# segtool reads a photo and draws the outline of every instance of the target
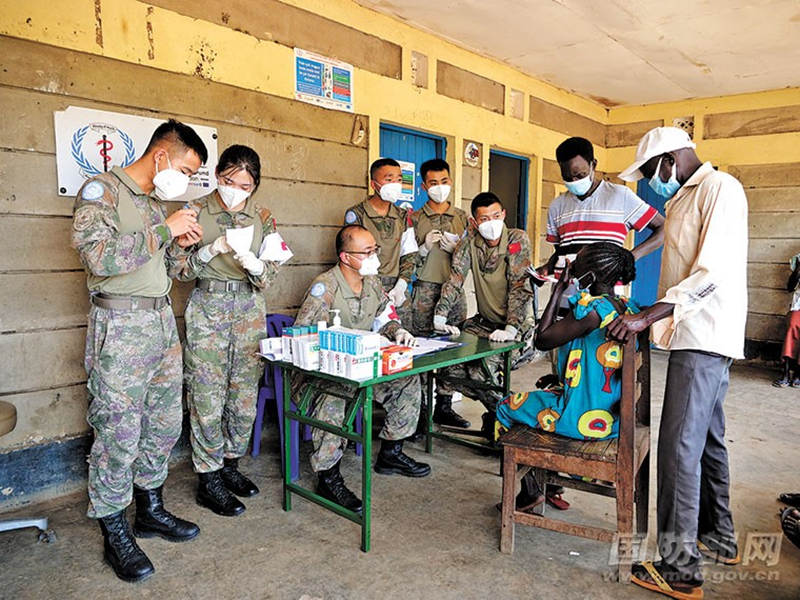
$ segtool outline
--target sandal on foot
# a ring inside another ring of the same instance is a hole
[[[712,539],[708,539],[706,543],[698,539],[697,544],[698,550],[707,558],[719,564],[730,566],[738,565],[742,560],[737,548],[735,556],[730,556],[732,553],[731,549],[735,549],[735,545],[730,549]]]
[[[778,498],[779,501],[783,503],[796,508],[800,508],[800,493],[781,493]]]
[[[701,600],[703,597],[703,589],[699,586],[692,586],[677,584],[671,584],[667,582],[651,561],[647,561],[633,565],[631,581],[635,584],[646,589],[657,592],[678,600]]]
[[[567,501],[563,499],[561,494],[551,493],[546,494],[546,500],[549,505],[559,510],[565,510],[569,509],[570,505]]]
[[[796,546],[800,549],[800,510],[794,507],[790,507],[783,510],[780,518],[781,526],[786,537]]]
[[[782,378],[772,382],[772,386],[778,388],[786,388],[793,384],[792,383],[788,378]]]

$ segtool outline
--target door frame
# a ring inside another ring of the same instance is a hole
[[[443,136],[425,131],[381,121],[379,124],[379,136],[381,130],[393,131],[399,133],[412,135],[429,138],[441,145],[441,158],[446,160],[447,152],[447,139]],[[379,138],[379,146],[380,144],[380,136]]]
[[[527,156],[493,148],[489,149],[489,160],[493,154],[515,159],[522,162],[521,176],[519,184],[520,186],[519,194],[520,204],[517,208],[517,222],[514,226],[527,231],[528,206],[529,202],[529,183],[531,158]],[[491,173],[489,168],[487,190],[491,183]]]

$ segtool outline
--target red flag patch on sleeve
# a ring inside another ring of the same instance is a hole
[[[508,245],[508,252],[511,254],[515,254],[521,251],[521,245],[518,241]]]

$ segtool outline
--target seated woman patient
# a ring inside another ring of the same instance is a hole
[[[559,384],[542,390],[512,394],[499,404],[497,410],[498,431],[503,431],[518,423],[579,440],[598,440],[618,437],[618,405],[621,395],[622,346],[606,339],[605,329],[619,314],[639,312],[638,308],[630,300],[614,294],[614,286],[619,282],[628,285],[635,277],[634,257],[631,252],[615,244],[601,242],[584,247],[578,254],[573,264],[564,269],[541,319],[535,343],[538,350],[558,349]],[[516,500],[517,510],[529,511],[545,499],[530,471],[523,479],[522,490]],[[556,320],[560,299],[571,281],[579,292],[569,298],[570,311],[562,320]]]

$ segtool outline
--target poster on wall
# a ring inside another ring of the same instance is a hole
[[[295,99],[327,108],[349,112],[353,112],[353,68],[350,64],[300,49],[295,47],[294,71],[295,75]]]
[[[153,132],[164,120],[127,114],[69,106],[66,110],[54,112],[58,185],[59,196],[75,196],[83,183],[88,178],[109,170],[115,166],[127,167],[144,153]],[[190,180],[188,191],[174,201],[182,202],[203,196],[216,187],[214,172],[217,162],[217,132],[214,128],[187,123],[196,131],[205,144],[210,158]]]
[[[416,167],[414,162],[398,161],[401,167],[402,181],[402,199],[397,202],[398,206],[405,208],[412,208],[414,203],[415,195],[415,179]]]

